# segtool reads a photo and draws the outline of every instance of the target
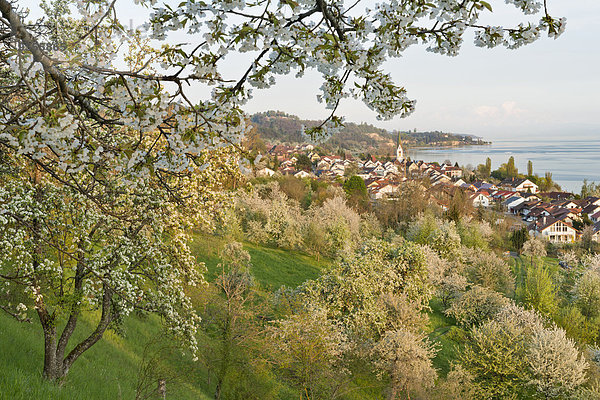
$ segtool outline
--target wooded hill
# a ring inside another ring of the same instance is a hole
[[[370,124],[346,122],[341,130],[326,141],[322,146],[329,150],[334,151],[341,149],[352,152],[368,152],[381,155],[391,155],[395,154],[398,133],[388,131]],[[296,116],[279,111],[268,111],[257,113],[251,116],[251,123],[256,129],[262,139],[271,143],[288,143],[292,144],[306,142],[306,138],[301,133],[302,126],[309,127],[317,125],[321,122],[317,120],[303,120]],[[405,147],[435,146],[448,146],[486,144],[481,139],[475,136],[442,132],[438,131],[430,132],[421,132],[412,131],[400,133]]]

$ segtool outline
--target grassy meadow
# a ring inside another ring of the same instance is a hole
[[[0,313],[0,400],[54,399],[58,400],[135,399],[140,367],[144,360],[144,354],[156,354],[161,347],[161,323],[157,316],[132,315],[125,320],[120,332],[109,331],[103,339],[80,357],[73,365],[66,380],[60,385],[46,383],[41,376],[43,357],[43,336],[35,316],[31,315],[34,323],[30,324],[18,322],[4,313]],[[294,287],[306,280],[317,277],[322,269],[328,264],[327,260],[318,262],[313,258],[302,253],[245,244],[245,248],[252,255],[253,274],[265,289],[276,290],[282,285]],[[163,359],[161,367],[170,378],[167,387],[167,398],[178,399],[207,399],[213,397],[212,387],[209,383],[205,368],[199,363],[192,364],[191,358],[171,349]],[[225,243],[224,239],[196,234],[190,245],[198,260],[207,266],[206,279],[213,280],[218,274],[219,252]],[[81,320],[73,339],[73,343],[91,330],[92,320]]]

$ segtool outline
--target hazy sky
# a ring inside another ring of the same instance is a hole
[[[340,111],[349,121],[370,122],[389,129],[442,130],[480,135],[490,139],[531,135],[542,138],[549,135],[568,138],[600,137],[600,0],[549,0],[553,15],[567,17],[567,31],[557,40],[544,37],[533,44],[516,50],[476,48],[470,40],[466,40],[458,57],[448,57],[426,52],[423,47],[413,47],[406,52],[403,58],[388,62],[387,67],[398,83],[405,86],[410,97],[417,100],[417,109],[409,118],[399,118],[389,121],[377,121],[373,112],[358,101],[345,101]],[[328,115],[314,99],[320,83],[316,75],[301,81],[288,77],[280,79],[278,86],[256,95],[248,107],[249,111],[278,109],[310,118]],[[490,2],[500,12],[493,22],[510,21],[514,15],[503,10],[503,1]]]
[[[479,135],[491,139],[522,137],[600,138],[600,0],[548,0],[550,11],[554,17],[567,17],[567,31],[556,41],[545,36],[533,44],[516,50],[476,48],[472,43],[472,35],[467,35],[460,55],[456,57],[442,56],[426,52],[423,46],[415,46],[406,51],[401,59],[389,61],[386,66],[397,82],[408,90],[409,97],[418,100],[415,114],[405,119],[397,118],[390,121],[377,121],[375,114],[359,101],[349,100],[343,102],[339,112],[347,121],[368,122],[389,129],[439,130]],[[252,112],[277,109],[311,119],[324,118],[329,112],[315,99],[322,81],[314,71],[297,80],[293,75],[279,78],[276,86],[268,90],[254,91],[254,97],[245,110]],[[524,20],[510,7],[505,5],[503,0],[488,0],[494,8],[494,13],[481,23],[498,24],[518,23]],[[117,6],[123,21],[130,20],[134,27],[143,24],[146,12],[129,0],[117,0]],[[239,76],[239,62],[232,61],[224,69]],[[29,7],[34,11],[38,2],[27,1]],[[206,92],[198,88],[197,98]]]

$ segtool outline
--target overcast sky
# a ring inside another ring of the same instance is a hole
[[[389,61],[386,66],[397,82],[408,90],[409,97],[418,100],[415,114],[405,119],[397,118],[390,121],[377,121],[375,114],[359,101],[348,100],[342,103],[339,113],[348,121],[372,123],[391,130],[438,130],[479,135],[491,139],[522,137],[600,139],[600,0],[547,0],[552,16],[567,18],[567,31],[556,41],[545,36],[533,44],[516,50],[476,48],[472,43],[472,35],[467,36],[460,55],[456,57],[442,56],[426,52],[423,46],[409,48],[401,59]],[[268,90],[254,91],[254,98],[247,106],[246,111],[282,110],[309,119],[324,118],[329,112],[315,99],[322,81],[317,73],[307,73],[303,79],[297,79],[292,75],[279,78],[276,86]],[[505,5],[503,0],[489,0],[495,12],[481,23],[510,25],[524,20],[510,7]],[[133,26],[144,24],[146,12],[129,0],[118,0],[117,5],[122,21],[130,20]],[[238,76],[239,63],[233,61],[224,69]],[[37,2],[28,2],[33,12],[37,7]],[[202,89],[197,91],[198,98],[205,93]]]

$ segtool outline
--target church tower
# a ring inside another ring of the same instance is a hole
[[[402,146],[401,138],[401,134],[402,133],[398,132],[397,146],[396,155],[396,159],[399,163],[400,162],[403,160],[404,160],[404,154]]]

